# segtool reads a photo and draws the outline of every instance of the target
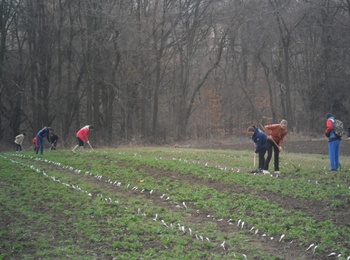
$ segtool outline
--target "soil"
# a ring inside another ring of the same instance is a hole
[[[192,184],[199,184],[228,193],[232,192],[248,194],[258,198],[265,198],[272,203],[276,203],[287,210],[299,211],[312,217],[320,221],[329,220],[337,224],[337,226],[344,226],[349,227],[349,222],[348,218],[350,210],[350,202],[335,211],[331,209],[327,203],[321,201],[301,200],[292,197],[266,191],[254,192],[237,185],[227,184],[220,182],[201,179],[191,175],[183,175],[176,172],[163,170],[151,167],[141,166],[142,170],[149,173],[155,178],[162,179],[162,177],[173,179],[175,181],[180,180]],[[296,241],[293,243],[286,241],[278,242],[278,239],[272,240],[252,235],[251,244],[261,247],[274,255],[279,255],[285,259],[329,259],[325,253],[319,253],[313,254],[310,250],[306,250],[307,245],[302,245]],[[227,221],[218,222],[214,217],[208,218],[208,215],[213,216],[213,212],[208,211],[201,208],[197,209],[188,202],[186,206],[190,209],[188,217],[188,223],[206,223],[210,221],[218,223],[219,229],[223,232],[237,233],[242,231],[235,225],[231,225],[229,229]],[[305,141],[285,141],[286,151],[296,153],[308,153],[327,154],[327,140],[307,140]],[[229,143],[215,140],[217,141],[211,141],[181,144],[180,146],[188,146],[194,148],[204,148],[249,150],[253,147],[251,142],[241,143]],[[145,199],[151,200],[156,205],[176,211],[181,209],[177,208],[173,202],[162,199],[160,195],[155,192],[154,194],[144,193]],[[350,144],[346,141],[342,141],[341,146],[341,152],[343,156],[350,156]],[[99,184],[101,189],[116,193],[115,188],[108,183],[100,181]],[[130,197],[139,196],[139,192],[121,189],[116,192]],[[88,181],[92,182],[96,185],[96,178],[85,176],[81,176]],[[2,223],[10,223],[11,220],[2,219]],[[72,173],[67,170],[67,174]]]
[[[304,140],[292,141],[284,140],[283,147],[285,152],[315,154],[328,154],[328,142],[326,139],[316,140],[308,139],[310,140]],[[232,141],[222,140],[209,141],[200,141],[198,142],[184,143],[179,146],[206,149],[221,149],[244,150],[253,150],[253,142]],[[346,156],[350,156],[350,141],[346,139],[341,141],[341,155]]]

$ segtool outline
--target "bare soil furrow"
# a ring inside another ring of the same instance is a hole
[[[150,200],[154,205],[165,208],[169,210],[176,211],[187,210],[187,220],[188,225],[194,224],[198,225],[215,222],[220,232],[231,234],[237,233],[243,231],[234,223],[230,223],[225,220],[219,221],[214,216],[213,212],[207,210],[195,208],[191,203],[187,203],[188,209],[176,207],[177,204],[171,201],[167,201],[162,198],[160,192],[154,191],[152,195],[148,192],[140,193],[140,191],[135,191],[115,186],[107,182],[105,178],[98,180],[90,175],[81,174],[78,176],[85,182],[89,182],[97,185],[99,190],[123,195],[126,198],[133,198],[142,196],[146,199]],[[295,241],[292,243],[285,241],[278,242],[278,238],[263,237],[259,235],[254,235],[252,231],[249,243],[254,246],[262,248],[273,255],[279,255],[285,259],[316,259],[327,259],[322,255],[318,254],[314,254],[310,251],[305,251],[305,246]],[[166,171],[148,166],[138,166],[139,168],[148,173],[155,178],[165,177],[183,181],[192,184],[198,184],[207,186],[222,191],[229,191],[234,190],[235,193],[252,193],[234,185],[228,185],[218,182],[208,181],[189,175],[185,175],[170,171]],[[276,194],[272,195],[266,191],[259,194],[252,194],[255,196],[266,196],[271,202],[282,201]],[[60,172],[65,175],[69,174],[76,175],[76,173],[51,164],[49,166],[52,170]],[[292,203],[296,207],[300,206],[301,209],[305,209],[305,204],[301,201],[296,200]],[[41,161],[34,162],[39,166],[48,165]],[[283,205],[289,204],[287,203],[280,203]],[[208,215],[213,216],[208,218]],[[309,210],[306,212],[313,212]]]

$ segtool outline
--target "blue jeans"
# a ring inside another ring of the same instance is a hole
[[[330,160],[330,164],[331,170],[338,170],[340,163],[339,164],[340,150],[340,141],[338,138],[337,140],[333,140],[328,143],[329,156]]]
[[[36,150],[36,154],[38,154],[40,148],[41,155],[42,153],[43,155],[44,144],[45,138],[43,137],[36,136],[37,140],[38,147],[37,145]]]

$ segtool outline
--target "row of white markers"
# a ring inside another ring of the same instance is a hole
[[[238,173],[245,173],[241,171],[240,168],[231,168],[225,167],[218,165],[211,165],[211,166],[223,171],[232,171]],[[193,160],[187,160],[176,158],[172,158],[172,160],[173,160],[185,163],[194,164],[201,164],[205,166],[209,166],[209,164],[207,163],[203,163],[199,161]],[[264,173],[263,175],[268,175],[271,177],[279,178],[279,174],[271,174],[273,173],[268,174]],[[307,181],[311,183],[313,182],[317,185],[321,184],[316,180],[309,180]],[[325,166],[323,168],[325,174],[327,175],[328,173]],[[158,157],[157,160],[161,160],[163,159],[162,157]],[[337,187],[341,187],[342,186],[341,184],[339,185],[338,183]],[[315,165],[313,165],[312,168],[313,170],[315,167]],[[350,193],[350,185],[348,188],[348,189]],[[285,163],[286,166],[289,163]],[[297,166],[300,167],[300,164]],[[256,173],[252,174],[255,175],[256,175]]]
[[[216,245],[224,250],[228,249],[226,245],[225,246],[226,241],[221,242],[216,242],[212,239],[203,236],[193,232],[191,228],[187,228],[181,224],[167,223],[156,214],[155,213],[155,217],[151,219],[155,221],[160,221],[164,227],[173,229],[178,228],[182,233],[186,234],[186,233],[200,241],[218,244]],[[53,176],[50,176],[45,172],[37,168],[32,165],[26,165],[16,161],[10,160],[15,163],[19,163],[32,169],[36,172],[40,173],[54,181],[62,184],[66,186],[71,187],[76,190],[84,193],[91,197],[93,194],[80,188],[79,186],[71,184],[63,183],[60,180]],[[28,157],[22,154],[17,153],[11,155],[14,156],[31,159],[37,161],[41,161],[50,164],[52,164],[71,171],[77,174],[81,174],[83,172],[70,166],[64,166],[59,163],[50,161],[46,159],[42,159],[37,157],[29,156]],[[169,197],[163,194],[159,197],[171,203],[176,205],[176,207],[181,208],[187,209],[188,208],[185,202],[180,203],[173,201]],[[123,186],[122,182],[109,179],[104,181],[119,188]],[[106,198],[101,194],[96,195],[102,200],[108,203],[119,203],[119,201],[116,201],[110,198]],[[239,219],[236,224],[238,228],[243,229],[248,227],[247,223],[241,219]],[[100,181],[106,179],[101,175],[96,175],[87,171],[88,172],[83,173],[87,176],[91,176],[95,178]],[[315,254],[318,245],[312,242],[306,249],[306,251],[312,250]],[[334,252],[327,254],[328,257],[334,257],[341,258],[341,254]],[[258,230],[254,226],[249,229],[251,231],[256,235],[260,235]],[[216,221],[225,221],[222,219],[218,219],[211,215],[207,215],[207,218],[211,218]],[[143,193],[147,192],[151,195],[155,194],[155,190],[148,191],[142,190],[139,192]],[[138,214],[146,217],[146,213],[142,213],[142,209],[138,208]],[[231,219],[227,220],[228,225],[234,225],[235,221]],[[285,236],[285,234],[283,234],[279,237],[278,242],[281,242]],[[134,186],[129,190],[133,191],[137,191],[139,187]],[[260,237],[268,239],[267,234],[263,233]],[[133,185],[127,184],[124,186],[128,189]],[[274,237],[268,237],[271,241],[275,239]],[[243,257],[247,258],[246,254],[242,253]],[[350,255],[345,259],[350,260]],[[293,240],[288,243],[293,243]],[[196,213],[199,213],[198,209]]]

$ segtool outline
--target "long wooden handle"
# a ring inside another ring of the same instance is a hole
[[[94,150],[91,145],[90,142],[87,142],[90,147],[93,152]]]

